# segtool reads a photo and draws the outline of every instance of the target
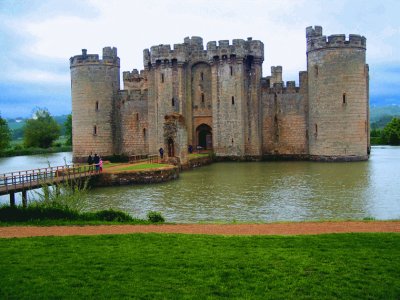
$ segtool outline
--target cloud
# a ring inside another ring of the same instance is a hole
[[[305,27],[312,25],[322,25],[326,35],[341,33],[355,33],[367,36],[367,59],[371,72],[371,92],[375,94],[393,93],[398,85],[397,75],[385,72],[385,67],[399,62],[398,50],[400,46],[400,23],[397,16],[400,6],[399,2],[394,0],[377,1],[347,0],[330,1],[326,0],[248,0],[244,1],[220,0],[149,0],[145,1],[67,0],[50,1],[42,0],[21,1],[7,0],[0,0],[0,64],[3,68],[0,72],[0,82],[40,85],[45,82],[50,86],[64,86],[64,95],[69,94],[69,58],[80,53],[82,48],[87,48],[89,53],[100,53],[103,46],[116,46],[121,60],[121,71],[143,68],[143,50],[154,45],[182,43],[185,36],[202,36],[205,43],[209,41],[252,37],[262,41],[265,47],[264,76],[270,75],[270,66],[282,65],[284,80],[298,80],[298,72],[306,69],[306,50]]]

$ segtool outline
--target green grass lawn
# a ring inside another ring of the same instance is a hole
[[[170,167],[171,165],[166,164],[150,163],[142,163],[144,164],[139,164],[127,165],[117,169],[114,170],[119,171],[127,171],[136,170],[149,169],[153,169],[166,167]]]
[[[400,234],[341,234],[279,237],[255,236],[237,236],[233,237],[198,235],[168,234],[133,234],[127,235],[83,236],[69,237],[44,237],[13,239],[0,239],[0,299],[81,299],[85,298],[96,299],[213,299],[217,298],[234,299],[400,299]]]

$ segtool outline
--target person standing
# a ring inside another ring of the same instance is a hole
[[[93,160],[92,153],[90,153],[87,159],[87,162],[89,166],[89,172],[92,172],[93,170],[93,166],[92,168],[93,162]]]
[[[103,168],[103,161],[100,157],[99,162],[99,171],[102,172]]]
[[[94,165],[95,163],[95,168],[96,172],[99,172],[100,167],[99,162],[100,164],[100,157],[96,154],[95,154],[93,159]]]
[[[162,158],[163,160],[164,151],[165,150],[161,147],[159,150],[161,160]]]

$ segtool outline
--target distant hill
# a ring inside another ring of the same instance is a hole
[[[386,124],[390,122],[393,117],[400,117],[400,106],[398,105],[391,105],[389,106],[371,106],[370,109],[370,120],[371,128],[381,128],[385,127]]]

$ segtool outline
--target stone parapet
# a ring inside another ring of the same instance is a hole
[[[264,46],[262,42],[258,40],[252,40],[252,38],[248,38],[247,40],[239,39],[234,39],[231,44],[226,40],[215,41],[211,41],[207,43],[207,49],[204,51],[203,40],[201,37],[186,37],[183,44],[174,44],[172,49],[170,44],[153,46],[149,49],[145,49],[143,53],[144,65],[146,69],[150,66],[155,66],[159,64],[167,64],[176,62],[178,64],[182,64],[200,58],[204,60],[212,61],[217,58],[220,59],[235,57],[241,59],[251,56],[258,61],[262,62],[264,59]]]
[[[307,48],[307,53],[309,52],[327,48],[355,48],[366,49],[366,38],[363,36],[355,34],[350,34],[347,40],[345,34],[337,34],[331,35],[327,37],[322,34],[322,26],[317,26],[313,27],[311,26],[306,28]]]
[[[73,68],[78,66],[87,65],[113,65],[119,67],[120,65],[120,60],[118,56],[117,55],[117,48],[113,47],[107,47],[103,48],[103,55],[102,59],[100,59],[98,54],[87,54],[87,50],[86,49],[82,49],[82,53],[81,55],[77,55],[70,58],[70,68]]]

